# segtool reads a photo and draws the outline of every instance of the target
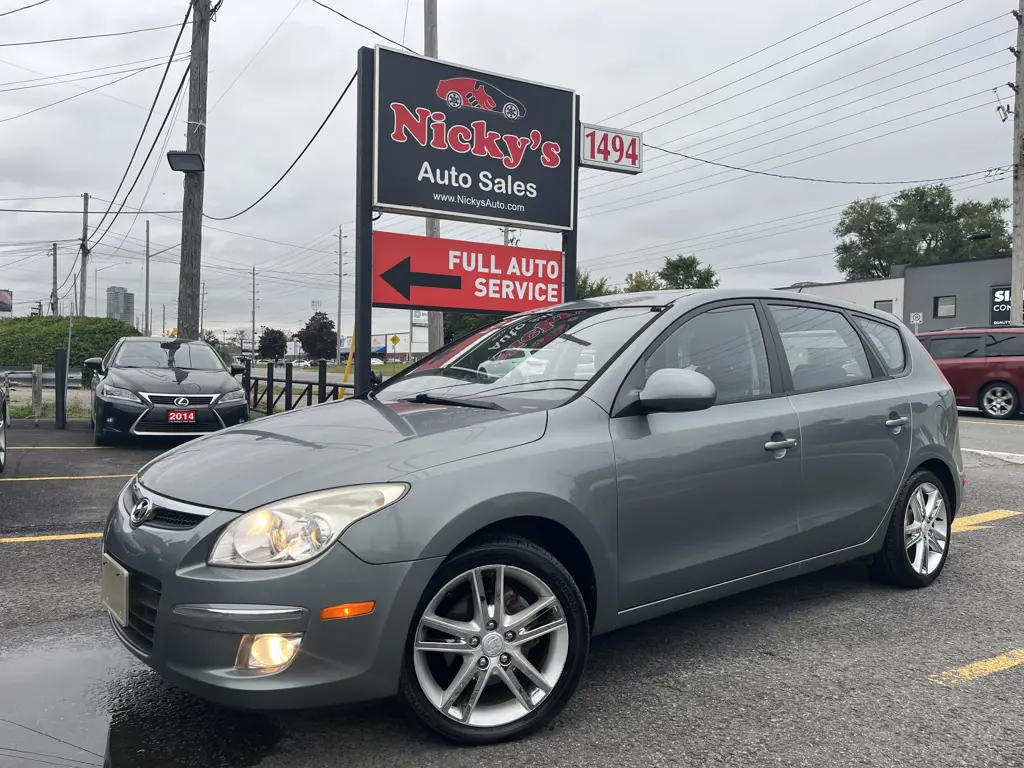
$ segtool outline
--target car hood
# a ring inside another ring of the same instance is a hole
[[[108,375],[108,380],[111,385],[125,388],[133,391],[157,394],[176,394],[193,395],[226,393],[240,388],[238,381],[227,371],[206,371],[175,368],[111,368]]]
[[[242,511],[292,496],[345,485],[389,481],[445,463],[513,447],[541,439],[548,419],[545,411],[524,413],[409,403],[384,403],[372,400],[347,400],[309,407],[239,425],[175,448],[147,465],[139,473],[139,483],[156,493],[203,506]]]

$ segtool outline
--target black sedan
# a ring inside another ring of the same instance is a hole
[[[92,415],[95,445],[103,445],[127,436],[194,436],[208,434],[248,420],[249,410],[245,392],[235,377],[245,369],[238,365],[227,366],[216,351],[204,342],[173,339],[139,338],[126,337],[119,340],[104,358],[91,358],[84,361],[86,366],[95,372],[93,390]]]

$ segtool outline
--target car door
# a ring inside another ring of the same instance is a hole
[[[654,371],[664,367],[690,368],[706,375],[716,384],[719,399],[709,410],[689,412],[657,412],[611,418],[611,429],[617,474],[620,605],[621,611],[747,576],[792,562],[798,526],[796,502],[801,482],[801,454],[796,413],[783,391],[781,376],[762,311],[754,301],[721,302],[691,313],[665,331],[636,364],[623,386],[623,392],[637,392]]]
[[[947,334],[931,336],[927,348],[931,355],[953,390],[958,406],[977,407],[979,391],[986,381],[986,363],[981,334],[945,335]]]
[[[783,379],[800,423],[803,478],[799,508],[800,540],[803,560],[863,543],[874,533],[892,503],[909,462],[912,432],[910,398],[875,349],[881,342],[872,342],[851,316],[837,308],[801,302],[773,301],[765,302],[783,364]]]

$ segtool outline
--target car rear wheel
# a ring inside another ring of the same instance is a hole
[[[910,588],[920,588],[930,585],[938,576],[945,564],[948,555],[951,531],[952,509],[943,484],[936,475],[927,470],[919,470],[910,477],[899,494],[882,549],[876,557],[874,564],[876,575],[882,580],[895,585]]]
[[[446,96],[446,102],[451,108],[456,109],[460,108],[463,104],[463,100],[461,95],[457,92],[453,91]]]
[[[980,403],[982,411],[989,417],[1004,420],[1014,418],[1019,410],[1019,400],[1017,392],[1009,385],[997,382],[987,385],[983,390],[980,397]]]
[[[448,739],[469,744],[482,744],[520,738],[546,725],[560,712],[576,690],[584,670],[589,647],[589,624],[581,592],[564,566],[548,552],[523,538],[503,536],[486,539],[451,558],[441,567],[425,591],[408,639],[401,679],[402,699],[426,726]]]
[[[510,102],[505,104],[502,111],[505,117],[511,120],[519,119],[520,113],[519,107],[514,103]]]

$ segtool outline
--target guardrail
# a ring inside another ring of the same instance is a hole
[[[33,372],[24,368],[0,367],[0,381],[6,381],[19,384],[24,383],[31,386],[33,379]],[[82,370],[69,371],[67,387],[77,389],[82,387]],[[43,388],[54,388],[56,377],[55,369],[43,369]]]
[[[327,382],[328,360],[319,360],[316,368],[317,378],[316,382],[295,381],[293,377],[294,367],[290,361],[281,366],[269,362],[262,377],[254,373],[251,361],[246,360],[243,376],[243,387],[247,393],[250,408],[259,413],[261,409],[267,415],[272,415],[282,400],[284,411],[291,411],[303,404],[312,406],[315,396],[317,404],[344,398],[344,391],[354,392],[354,383]],[[278,378],[274,375],[283,368],[283,377]],[[276,387],[281,387],[281,391],[274,393]],[[302,370],[311,370],[303,366]]]

